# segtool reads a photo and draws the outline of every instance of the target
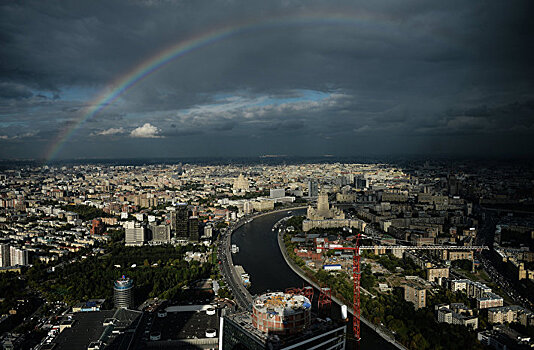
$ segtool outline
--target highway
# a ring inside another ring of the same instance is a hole
[[[218,256],[221,262],[220,266],[221,272],[228,286],[235,298],[237,304],[239,308],[245,309],[249,308],[252,303],[252,296],[242,284],[240,275],[238,276],[233,264],[230,248],[231,246],[231,233],[237,228],[244,224],[247,220],[243,219],[227,228],[227,230],[221,235],[218,247]]]
[[[221,273],[233,295],[239,308],[244,309],[250,309],[252,302],[252,294],[242,285],[241,278],[237,273],[234,266],[230,249],[231,247],[231,236],[234,231],[245,224],[250,220],[279,212],[284,212],[290,210],[304,209],[307,206],[298,205],[294,206],[267,212],[259,213],[253,215],[244,217],[235,223],[233,223],[223,232],[221,234],[218,245],[218,259],[222,262],[219,264]]]
[[[499,285],[504,292],[517,304],[527,308],[532,308],[533,304],[528,295],[525,294],[525,291],[520,291],[514,283],[509,277],[504,275],[498,270],[500,262],[496,260],[494,255],[492,259],[491,251],[489,252],[477,252],[476,257],[492,281]],[[493,243],[495,230],[498,219],[494,216],[494,212],[490,211],[485,208],[479,208],[480,212],[484,214],[477,238],[476,244],[486,245],[493,249]]]
[[[250,275],[252,284],[249,291],[254,295],[265,293],[269,291],[283,291],[289,288],[298,288],[310,284],[293,271],[285,260],[278,241],[278,233],[272,230],[275,223],[284,217],[291,215],[305,215],[305,208],[298,210],[291,208],[276,214],[271,213],[262,217],[255,217],[254,221],[234,231],[231,242],[241,247],[239,253],[233,256],[234,263],[241,265]],[[366,325],[362,325],[361,333],[361,349],[395,349],[391,344]],[[334,303],[332,310],[336,319],[340,316],[340,307]],[[315,291],[314,305],[317,306],[317,291]],[[347,349],[351,349],[353,344],[347,344]]]

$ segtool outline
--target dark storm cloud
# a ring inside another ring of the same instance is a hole
[[[170,130],[166,130],[160,134],[164,137],[172,137],[191,136],[204,134],[204,131],[199,129],[174,129]]]
[[[19,84],[3,82],[0,85],[0,98],[13,99],[23,99],[28,98],[34,96],[30,89],[23,85]]]
[[[284,154],[299,152],[329,149],[328,154],[343,149],[361,149],[415,153],[432,149],[444,153],[462,151],[454,144],[469,144],[464,137],[476,134],[477,152],[493,152],[494,137],[503,133],[533,139],[534,26],[530,18],[533,6],[531,1],[503,2],[355,1],[80,1],[35,1],[3,2],[0,6],[0,121],[2,156],[8,157],[14,149],[8,143],[18,139],[18,149],[26,134],[50,144],[62,131],[75,126],[97,95],[114,88],[116,80],[165,48],[209,31],[247,21],[260,23],[268,18],[280,18],[274,24],[255,26],[186,54],[145,79],[82,125],[76,133],[100,142],[92,147],[77,146],[78,138],[73,138],[62,157],[93,156],[87,152],[108,152],[119,155],[128,148],[129,132],[147,123],[160,131],[161,138],[135,140],[141,144],[147,142],[144,152],[160,152],[162,148],[209,153],[215,147],[221,152],[237,149],[225,138],[241,139],[241,151],[263,154],[268,144],[257,139],[273,140]],[[28,142],[21,154],[39,156],[43,145]],[[501,137],[502,152],[516,152],[516,144]],[[309,18],[301,21],[286,21],[286,17]],[[181,145],[184,138],[188,138],[191,149]],[[102,143],[107,136],[110,140],[105,148]]]
[[[432,132],[438,134],[447,133],[452,135],[459,134],[485,134],[489,135],[516,134],[521,134],[532,135],[534,132],[534,99],[522,102],[517,102],[489,107],[485,105],[470,108],[463,111],[448,111],[444,117],[439,119],[435,125],[427,126],[415,131]]]

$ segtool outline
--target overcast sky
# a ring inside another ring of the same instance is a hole
[[[101,157],[253,156],[266,154],[355,156],[364,155],[534,155],[534,10],[533,1],[334,1],[293,0],[87,1],[5,1],[0,6],[0,158],[46,158],[66,133],[70,135],[54,155],[55,159]],[[230,28],[239,28],[239,23],[249,23],[230,34],[180,56],[145,78],[79,125],[99,97],[117,87],[117,80],[163,50],[190,39]]]

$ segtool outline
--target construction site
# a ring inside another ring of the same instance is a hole
[[[235,313],[229,313],[221,318],[221,334],[219,348],[226,349],[246,348],[251,350],[268,349],[280,350],[287,349],[345,349],[347,340],[347,327],[346,316],[341,318],[333,319],[329,317],[331,302],[330,298],[320,297],[316,308],[312,308],[313,288],[309,286],[301,288],[292,288],[282,292],[272,292],[260,295],[253,299],[252,311],[243,311]]]

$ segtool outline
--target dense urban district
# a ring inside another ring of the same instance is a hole
[[[343,349],[354,337],[349,322],[340,323],[328,317],[313,321],[327,302],[286,290],[249,297],[247,288],[260,276],[249,276],[242,266],[233,266],[231,256],[240,250],[228,240],[234,229],[251,221],[261,214],[284,209],[288,214],[272,231],[282,234],[282,249],[286,249],[289,260],[312,282],[330,289],[351,311],[354,306],[353,249],[359,236],[361,265],[360,286],[362,322],[367,322],[398,347],[412,349],[524,349],[534,347],[534,228],[534,169],[520,162],[407,161],[400,163],[345,164],[341,163],[285,164],[256,163],[227,165],[168,164],[131,166],[103,164],[5,166],[0,172],[0,344],[6,349],[130,349],[177,347],[200,349],[278,349],[312,346],[304,339],[328,339],[330,349]],[[304,217],[291,211],[297,207],[307,208]]]

